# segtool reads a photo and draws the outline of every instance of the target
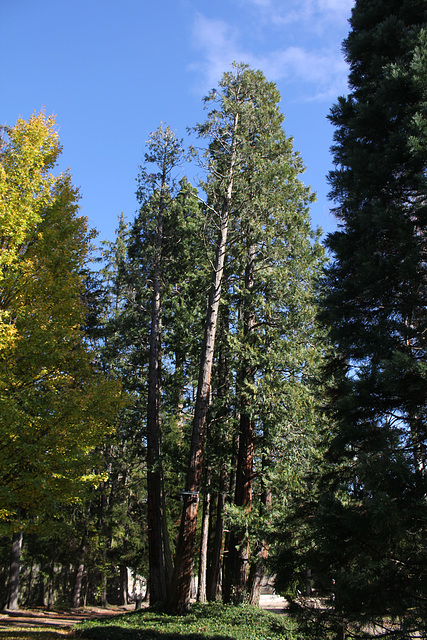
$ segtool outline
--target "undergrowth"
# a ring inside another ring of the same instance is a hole
[[[75,629],[78,636],[90,640],[205,640],[304,640],[289,619],[259,609],[248,605],[234,606],[216,603],[214,604],[194,604],[188,614],[180,616],[171,615],[161,610],[146,609],[100,621],[87,621],[78,625]]]

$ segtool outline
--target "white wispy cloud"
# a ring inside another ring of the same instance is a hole
[[[262,68],[268,77],[275,81],[287,80],[300,87],[298,99],[313,100],[323,99],[328,100],[346,91],[347,76],[348,70],[343,58],[335,51],[324,49],[311,51],[300,47],[289,47],[283,50],[272,52],[262,62]]]
[[[203,79],[201,88],[204,92],[215,86],[224,71],[228,70],[234,60],[243,61],[248,62],[246,55],[240,49],[237,43],[239,35],[238,31],[222,20],[214,19],[209,19],[199,13],[195,16],[193,27],[193,43],[195,47],[200,53],[199,60],[191,65],[191,69],[201,73]]]
[[[218,19],[209,19],[200,13],[196,15],[193,27],[194,46],[199,51],[199,60],[191,66],[203,79],[200,89],[205,92],[216,85],[223,72],[229,69],[233,61],[244,62],[255,68],[262,69],[268,79],[278,82],[282,80],[293,83],[295,99],[305,100],[330,99],[346,91],[347,68],[340,51],[340,47],[324,47],[308,49],[301,46],[289,46],[279,50],[266,51],[262,54],[255,54],[241,44],[243,37],[238,28]],[[330,5],[337,4],[337,0],[316,0]],[[266,2],[269,0],[249,0],[253,2]]]
[[[354,6],[355,0],[286,0],[286,3],[281,0],[237,0],[248,6],[252,6],[263,10],[263,19],[276,24],[288,24],[293,22],[306,23],[310,23],[315,28],[324,27],[329,23],[346,21],[350,15],[351,9]]]
[[[347,18],[350,14],[351,8],[355,5],[355,0],[315,0],[314,5],[318,7],[319,10],[324,11],[324,10],[329,12],[340,18]]]

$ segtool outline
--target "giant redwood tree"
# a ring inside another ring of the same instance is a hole
[[[426,262],[427,240],[427,2],[423,0],[357,0],[350,19],[351,29],[343,48],[350,67],[348,97],[341,97],[331,110],[330,119],[335,128],[333,155],[335,166],[329,177],[339,229],[326,239],[334,258],[327,274],[325,310],[338,352],[332,408],[337,427],[329,449],[328,459],[333,471],[324,476],[323,495],[317,517],[317,547],[313,561],[326,584],[334,579],[335,611],[358,621],[390,617],[400,622],[400,633],[423,629],[425,635],[427,618],[426,545],[426,462],[426,393],[427,281]]]

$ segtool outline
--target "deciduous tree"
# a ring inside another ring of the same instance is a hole
[[[78,499],[88,484],[95,480],[93,451],[113,429],[116,409],[120,404],[118,384],[105,378],[95,367],[82,331],[85,318],[83,268],[87,260],[93,235],[88,229],[86,219],[78,215],[78,194],[68,174],[54,177],[47,174],[60,150],[52,119],[45,119],[42,113],[26,122],[19,120],[15,127],[7,131],[1,145],[1,241],[4,249],[0,271],[1,339],[0,362],[1,471],[0,510],[3,530],[17,531],[43,521],[62,504]]]

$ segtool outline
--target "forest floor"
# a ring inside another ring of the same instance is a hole
[[[8,629],[51,628],[52,630],[67,629],[80,622],[86,620],[118,615],[134,609],[134,605],[126,606],[112,606],[107,608],[95,607],[87,607],[76,609],[48,611],[42,608],[28,609],[24,609],[17,611],[10,611],[6,610],[0,611],[0,638],[4,636],[4,632]]]
[[[0,638],[25,638],[25,630],[42,629],[46,631],[51,630],[52,632],[49,637],[53,639],[71,633],[71,627],[76,624],[85,620],[115,616],[135,609],[135,604],[124,606],[110,606],[106,609],[98,607],[88,607],[76,609],[49,611],[41,608],[15,611],[0,611]],[[285,599],[276,595],[261,595],[260,606],[264,610],[279,614],[284,613],[287,603]],[[35,634],[31,633],[27,638],[36,638]],[[18,632],[11,635],[11,631]]]

